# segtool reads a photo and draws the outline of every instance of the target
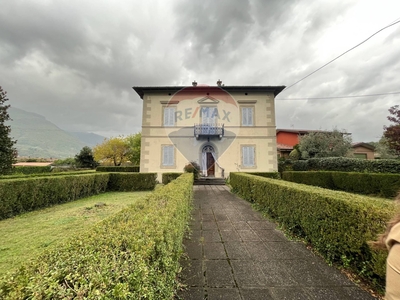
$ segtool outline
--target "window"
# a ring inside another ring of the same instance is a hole
[[[164,114],[163,125],[166,126],[174,126],[175,124],[175,107],[164,107]]]
[[[162,146],[162,166],[174,166],[174,146],[172,145],[164,145],[166,146]]]
[[[242,126],[253,126],[253,107],[242,107]]]
[[[242,146],[242,163],[243,167],[255,167],[255,147],[253,146]]]
[[[200,113],[202,120],[202,124],[215,124],[217,123],[218,113],[218,109],[215,107],[201,107],[200,109]]]

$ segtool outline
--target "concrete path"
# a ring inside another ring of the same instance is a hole
[[[209,299],[245,300],[256,299],[321,299],[325,300],[352,299],[369,300],[375,298],[352,283],[339,271],[329,266],[320,258],[316,256],[301,243],[288,240],[280,231],[275,228],[275,224],[268,221],[258,212],[253,210],[250,203],[230,193],[229,188],[225,186],[194,186],[194,206],[192,227],[192,236],[185,243],[188,259],[182,261],[183,268],[181,281],[188,287],[179,294],[180,299],[191,300]]]

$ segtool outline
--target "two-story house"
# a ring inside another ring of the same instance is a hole
[[[157,172],[159,181],[163,172],[182,172],[185,165],[192,161],[200,165],[202,176],[226,178],[232,171],[267,172],[277,170],[275,109],[274,98],[286,87],[282,86],[224,86],[221,81],[217,81],[217,86],[197,85],[196,81],[190,86],[173,86],[133,87],[143,101],[142,134],[140,172]]]

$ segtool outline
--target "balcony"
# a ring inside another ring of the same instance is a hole
[[[217,136],[220,140],[224,135],[224,124],[195,124],[194,127],[194,136],[198,139],[203,136],[204,137],[210,137]]]

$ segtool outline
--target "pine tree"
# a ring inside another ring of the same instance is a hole
[[[15,160],[17,153],[16,149],[13,147],[16,142],[11,139],[10,135],[11,131],[11,127],[6,125],[5,122],[11,120],[7,110],[11,106],[4,104],[8,101],[7,94],[0,85],[0,174],[6,174],[11,172],[12,166]]]

